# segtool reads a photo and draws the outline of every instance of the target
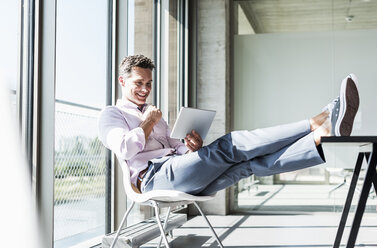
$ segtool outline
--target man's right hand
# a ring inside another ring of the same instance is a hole
[[[154,123],[155,124],[160,120],[162,116],[162,112],[156,107],[150,104],[146,110],[143,115],[144,119],[144,121],[150,121]]]
[[[150,105],[145,111],[143,115],[143,119],[145,119],[140,123],[140,127],[144,130],[145,138],[146,142],[148,140],[149,136],[151,133],[155,124],[160,120],[162,116],[162,112],[156,107],[152,105]]]

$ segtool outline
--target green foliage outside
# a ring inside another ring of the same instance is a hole
[[[84,200],[85,199],[97,197],[102,197],[105,195],[106,177],[106,163],[105,159],[106,150],[98,139],[79,136],[76,137],[62,138],[56,146],[55,153],[55,165],[54,169],[55,179],[55,200],[55,204],[63,204],[68,202]]]

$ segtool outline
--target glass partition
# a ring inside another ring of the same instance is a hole
[[[374,111],[377,101],[373,93],[377,91],[377,87],[374,82],[377,75],[373,65],[376,57],[377,23],[377,5],[375,1],[281,1],[277,2],[248,0],[246,1],[233,1],[232,11],[234,84],[233,101],[233,130],[252,129],[282,124],[309,118],[321,112],[323,107],[338,95],[341,81],[349,73],[354,73],[359,77],[360,83],[359,87],[361,98],[360,110],[355,119],[353,135],[377,135],[377,117],[365,114]],[[352,174],[352,169],[356,162],[357,148],[343,149],[329,148],[325,147],[326,164],[303,170],[267,177],[251,177],[243,180],[234,187],[235,201],[235,210],[282,211],[341,211]],[[371,196],[366,207],[368,211],[375,212],[377,201]]]

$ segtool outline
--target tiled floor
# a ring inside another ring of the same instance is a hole
[[[327,193],[335,186],[327,185],[261,185],[257,188],[253,188],[249,191],[243,191],[238,196],[239,205],[241,210],[249,211],[252,215],[208,216],[225,247],[230,248],[243,247],[264,248],[268,247],[275,248],[319,248],[332,247],[334,242],[348,188],[348,186],[342,187],[330,194]],[[174,231],[174,237],[170,243],[172,247],[186,248],[203,247],[217,247],[217,243],[213,238],[203,219],[199,216],[191,219],[180,228]],[[377,247],[377,216],[376,207],[377,201],[375,197],[369,197],[367,204],[367,210],[363,218],[357,241],[357,247]],[[348,235],[353,218],[354,208],[357,203],[359,196],[356,191],[351,211],[343,237],[342,243],[346,244]],[[156,247],[158,239],[150,242],[142,247]]]
[[[340,216],[340,214],[330,213],[332,214],[319,213],[308,215],[273,215],[239,216],[235,215],[225,216],[208,216],[211,222],[223,243],[226,248],[243,248],[247,247],[260,248],[272,247],[273,248],[286,248],[290,247],[295,248],[323,248],[332,247],[335,237]],[[180,228],[175,230],[173,239],[169,239],[171,247],[187,248],[202,247],[217,247],[217,243],[211,236],[210,230],[206,226],[202,217],[195,217],[189,221]],[[377,247],[377,214],[365,214],[359,232],[356,247]],[[349,219],[343,238],[343,243],[346,242],[348,235],[352,218]],[[156,239],[141,247],[156,247],[158,240]]]
[[[344,203],[348,190],[348,184],[329,194],[334,185],[258,185],[258,188],[254,187],[237,194],[240,212],[247,213],[247,215],[210,216],[208,217],[226,248],[243,248],[247,247],[258,248],[329,248],[333,246]],[[172,248],[218,247],[216,241],[212,238],[211,233],[202,217],[198,216],[191,219],[181,227],[174,230],[174,237],[169,239]],[[358,235],[356,247],[377,247],[377,213],[376,208],[377,200],[373,191],[367,202],[366,209]],[[356,191],[341,244],[346,244],[356,205],[360,194]],[[141,247],[145,248],[155,247],[160,239],[155,239]]]
[[[240,208],[256,211],[291,211],[324,212],[337,212],[342,211],[349,187],[349,185],[345,185],[330,193],[331,189],[335,187],[334,185],[259,185],[258,188],[254,187],[252,189],[243,191],[238,194],[238,204]],[[374,192],[372,191],[367,202],[367,211],[376,213],[377,199]],[[359,198],[359,193],[356,189],[353,199],[353,207],[356,206]],[[357,189],[361,189],[361,185],[359,185]]]

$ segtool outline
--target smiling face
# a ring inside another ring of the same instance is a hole
[[[124,98],[132,102],[141,107],[146,103],[146,100],[150,93],[152,88],[152,73],[151,69],[138,67],[136,66],[132,68],[131,73],[125,76],[119,76],[119,83],[121,84],[123,93],[123,98]]]

